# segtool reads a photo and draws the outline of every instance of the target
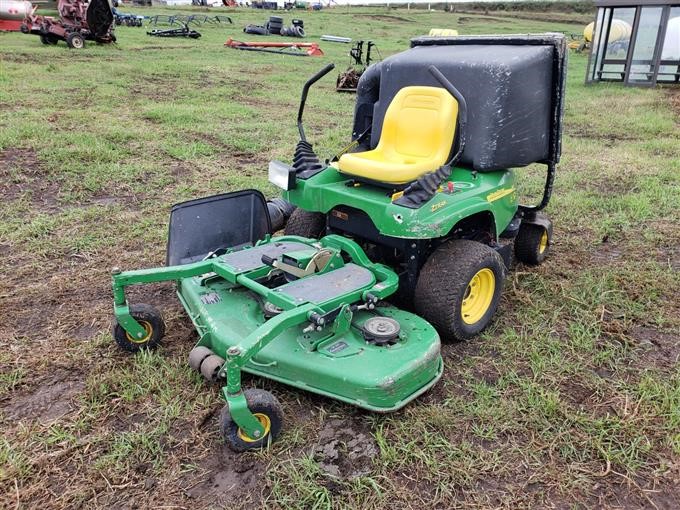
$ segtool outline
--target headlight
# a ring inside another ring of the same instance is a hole
[[[268,172],[268,179],[271,183],[284,190],[290,190],[295,188],[296,177],[294,168],[284,163],[274,160],[276,161],[270,161]]]

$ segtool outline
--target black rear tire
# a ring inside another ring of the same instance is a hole
[[[472,240],[451,240],[438,247],[429,258],[421,270],[415,290],[414,303],[416,312],[432,324],[445,342],[460,341],[474,337],[487,327],[493,317],[500,301],[506,269],[501,257],[492,247]]]
[[[539,265],[546,259],[549,253],[552,240],[552,228],[546,228],[545,226],[536,224],[523,222],[520,227],[519,231],[515,240],[515,256],[518,261],[530,265]]]
[[[298,208],[291,214],[284,230],[285,235],[295,235],[303,237],[317,239],[325,233],[326,223],[326,219],[324,214],[316,212],[311,212]]]

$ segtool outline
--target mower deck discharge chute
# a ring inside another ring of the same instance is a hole
[[[462,340],[476,335],[489,324],[498,306],[505,276],[513,256],[528,265],[543,262],[551,245],[552,223],[540,212],[549,201],[555,164],[559,161],[566,46],[563,35],[462,38],[424,38],[412,41],[413,48],[368,68],[359,82],[352,144],[328,164],[321,163],[305,134],[302,118],[309,87],[335,68],[329,64],[304,85],[298,116],[299,139],[291,165],[273,160],[269,167],[269,180],[284,190],[283,198],[267,202],[259,191],[248,190],[191,201],[172,207],[166,267],[113,273],[115,341],[128,352],[157,346],[166,327],[159,312],[149,305],[129,305],[124,293],[128,285],[175,280],[178,294],[200,337],[189,355],[189,365],[210,381],[227,380],[222,392],[227,403],[220,420],[221,433],[234,451],[264,447],[280,433],[283,419],[280,405],[270,392],[242,388],[242,372],[251,373],[378,412],[395,411],[429,389],[443,374],[440,341]],[[548,169],[543,198],[538,206],[519,206],[512,167],[534,162],[544,163]],[[270,237],[285,225],[285,236]],[[392,299],[400,308],[385,304]]]

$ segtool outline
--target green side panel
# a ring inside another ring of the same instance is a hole
[[[517,210],[517,196],[514,172],[510,170],[484,173],[474,173],[467,169],[454,168],[448,180],[443,183],[442,190],[418,209],[411,209],[392,203],[390,190],[367,184],[353,184],[350,177],[342,174],[331,166],[308,180],[297,180],[295,189],[283,193],[283,198],[307,211],[327,213],[339,205],[349,206],[366,212],[380,232],[387,236],[412,239],[428,239],[446,236],[460,220],[480,212],[488,211],[493,215],[498,235],[505,229]],[[453,193],[448,192],[448,182],[453,182]]]
[[[442,369],[439,335],[431,325],[416,315],[391,307],[370,311],[358,311],[354,313],[352,324],[348,332],[333,335],[331,326],[322,331],[303,332],[304,325],[287,329],[256,354],[244,367],[245,371],[282,382],[289,385],[344,401],[374,411],[391,411],[401,407],[431,387],[441,377]],[[198,344],[209,347],[216,354],[224,358],[229,347],[236,345],[266,321],[260,305],[252,292],[242,287],[236,287],[222,279],[202,279],[197,277],[181,280],[178,291],[179,297],[193,321],[201,338]],[[379,347],[365,341],[359,328],[366,319],[377,314],[395,318],[401,325],[400,341],[393,346]]]

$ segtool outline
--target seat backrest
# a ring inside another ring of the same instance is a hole
[[[454,140],[458,110],[458,102],[443,88],[423,86],[409,86],[401,89],[393,98],[385,114],[380,139],[376,150],[383,153],[388,159],[412,163],[417,161],[428,160],[434,163],[433,169],[447,162]]]

